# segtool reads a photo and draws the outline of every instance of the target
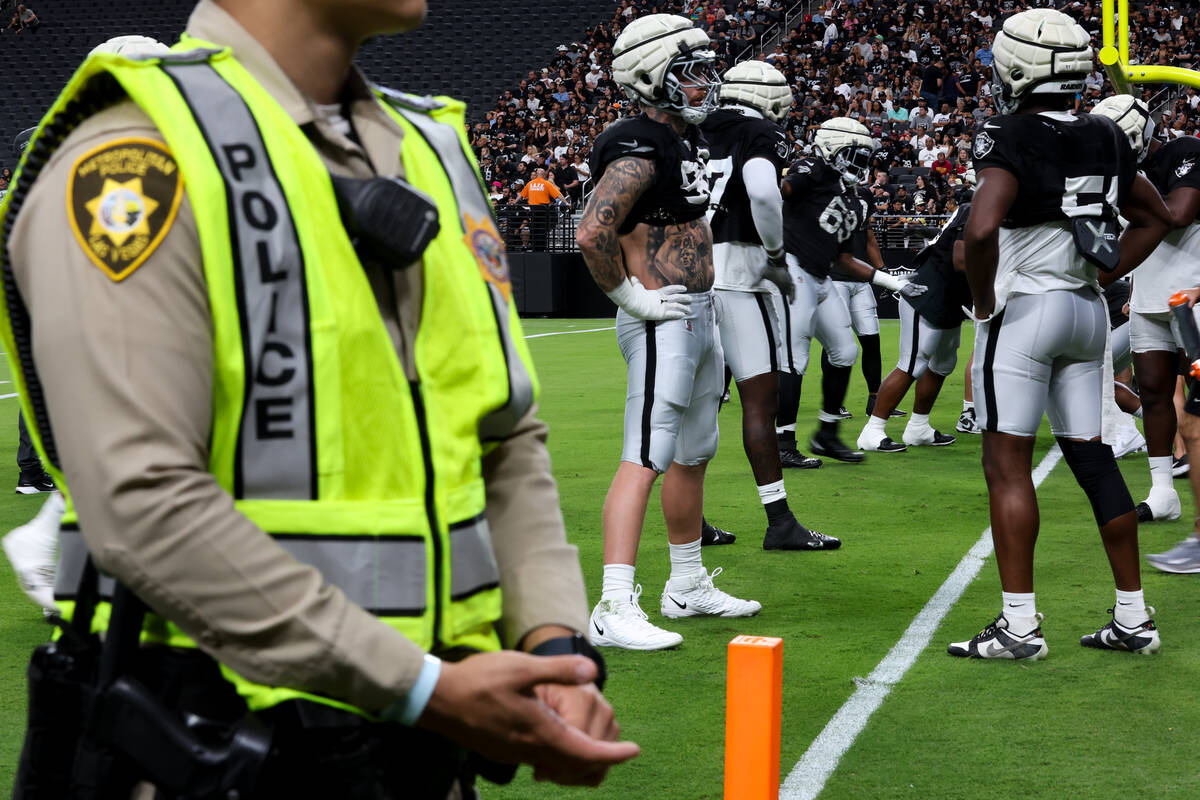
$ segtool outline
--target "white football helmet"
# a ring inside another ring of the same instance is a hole
[[[849,117],[837,117],[822,122],[816,133],[814,144],[816,150],[842,177],[843,182],[848,188],[870,179],[871,159],[876,149],[875,142],[870,133],[862,124]]]
[[[1105,98],[1092,109],[1091,113],[1113,119],[1127,136],[1139,162],[1145,157],[1154,132],[1155,125],[1145,102],[1130,95],[1116,95]]]
[[[1004,114],[1012,114],[1031,94],[1066,94],[1082,91],[1085,77],[1093,68],[1093,54],[1089,34],[1068,15],[1050,8],[1036,8],[1011,15],[993,40],[993,96],[998,110]]]
[[[119,55],[133,59],[161,55],[169,52],[170,48],[157,40],[150,37],[139,35],[122,35],[110,39],[97,46],[90,51],[89,56],[104,53]]]
[[[785,119],[793,103],[793,96],[786,78],[778,69],[762,61],[746,60],[731,67],[722,75],[719,95],[720,105],[739,105],[757,110],[767,119],[778,124]]]
[[[714,68],[716,57],[707,34],[685,17],[667,14],[652,14],[634,20],[621,33],[613,48],[613,78],[631,100],[678,114],[688,123],[695,124],[703,121],[716,107],[720,80]],[[683,90],[684,86],[703,88],[707,93],[699,106],[692,106]]]

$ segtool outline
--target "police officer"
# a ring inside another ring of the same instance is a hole
[[[351,64],[358,45],[371,36],[416,28],[425,15],[425,0],[266,0],[200,0],[174,53],[160,58],[92,57],[70,82],[32,143],[4,218],[4,269],[9,312],[0,326],[36,441],[68,498],[55,599],[68,615],[86,555],[148,605],[142,651],[197,677],[173,701],[178,709],[210,718],[241,703],[274,726],[274,748],[259,778],[258,797],[471,797],[468,750],[496,762],[533,764],[537,777],[567,784],[598,784],[610,766],[637,755],[637,745],[618,742],[612,712],[594,684],[600,659],[581,636],[588,614],[576,551],[566,543],[541,422],[533,415],[537,385],[516,317],[503,249],[463,133],[463,107],[454,100],[411,97],[372,86]]]

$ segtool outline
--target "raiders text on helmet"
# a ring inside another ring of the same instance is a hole
[[[820,125],[816,134],[814,143],[817,151],[833,169],[840,173],[844,184],[850,186],[867,181],[870,177],[871,159],[876,149],[874,140],[867,129],[860,123],[848,117],[839,117],[827,120]]]
[[[1084,78],[1093,68],[1093,55],[1089,34],[1068,15],[1050,8],[1035,8],[1015,14],[1006,20],[993,41],[993,94],[998,110],[1005,114],[1012,114],[1031,94],[1066,94],[1082,91]]]
[[[720,82],[713,67],[716,57],[707,34],[694,26],[688,18],[666,14],[654,14],[636,19],[627,26],[618,38],[613,48],[613,77],[631,100],[679,114],[687,123],[700,123],[715,108]],[[692,106],[683,90],[684,86],[704,88],[707,95],[699,106]]]
[[[1139,162],[1144,158],[1153,135],[1155,126],[1146,103],[1129,95],[1115,95],[1106,98],[1096,105],[1091,113],[1113,119],[1127,136]]]
[[[793,103],[793,96],[785,76],[779,70],[762,61],[748,60],[735,65],[723,74],[719,95],[721,104],[745,106],[759,111],[767,119],[778,124],[785,119]]]

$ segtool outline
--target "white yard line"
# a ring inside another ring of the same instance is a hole
[[[615,330],[615,326],[608,327],[589,329],[561,331],[527,335],[524,338],[529,339],[551,336],[594,332]]]
[[[18,393],[13,393],[9,394],[6,394],[0,395],[0,399],[6,399],[13,398],[18,396]]]
[[[819,795],[840,761],[894,686],[900,681],[927,645],[944,618],[979,572],[985,560],[993,551],[990,527],[984,530],[980,538],[913,621],[902,637],[866,679],[855,678],[858,688],[827,724],[786,778],[780,792],[779,800],[812,800]],[[1054,444],[1033,471],[1034,487],[1039,487],[1062,457],[1060,449]]]

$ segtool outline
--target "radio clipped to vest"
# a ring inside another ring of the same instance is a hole
[[[406,268],[417,262],[440,230],[437,207],[427,195],[399,178],[380,176],[366,180],[331,176],[334,190],[343,224],[359,254],[398,269]]]

